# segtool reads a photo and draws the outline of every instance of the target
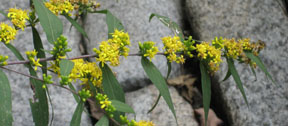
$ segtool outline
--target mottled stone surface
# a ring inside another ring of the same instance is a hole
[[[231,125],[239,126],[244,125],[282,126],[288,125],[287,117],[288,117],[288,78],[286,77],[288,74],[288,44],[288,17],[285,16],[277,1],[271,0],[219,0],[215,1],[207,0],[186,0],[187,10],[192,28],[201,40],[211,40],[214,36],[233,37],[237,38],[250,37],[253,41],[262,40],[266,43],[267,47],[261,52],[260,57],[268,69],[268,70],[279,85],[273,85],[271,81],[267,78],[261,70],[257,69],[257,81],[248,67],[248,66],[236,64],[237,69],[244,86],[249,104],[249,109],[245,104],[244,100],[241,95],[233,79],[231,78],[225,82],[221,83],[219,88],[225,102],[222,104],[227,106],[226,109],[231,120]],[[216,79],[219,81],[223,79],[227,70],[227,65],[223,65],[220,72],[217,73]]]
[[[139,51],[138,46],[138,42],[149,41],[155,41],[160,50],[162,50],[163,45],[161,41],[161,37],[170,35],[174,35],[170,30],[170,29],[163,25],[160,21],[155,18],[149,24],[149,16],[153,13],[157,13],[161,15],[170,17],[171,19],[181,25],[182,16],[182,12],[180,4],[181,1],[175,0],[142,0],[138,1],[132,0],[125,0],[117,2],[110,0],[111,1],[103,0],[99,0],[103,9],[109,9],[113,15],[120,19],[125,29],[130,35],[131,44],[130,53],[136,53]],[[146,84],[148,84],[147,81],[143,81],[147,78],[141,65],[141,57],[129,57],[126,59],[122,56],[120,62],[121,62],[120,66],[113,68],[113,71],[117,73],[117,78],[123,86],[125,90],[132,90],[138,87],[142,87]],[[101,14],[92,14],[87,17],[85,24],[85,29],[89,36],[91,41],[90,42],[86,41],[89,53],[95,53],[91,50],[98,46],[101,41],[107,40],[108,37],[107,32],[107,28],[105,15]],[[157,56],[153,61],[163,75],[167,73],[167,69],[166,60],[164,56]],[[179,65],[173,63],[173,69],[171,75],[174,76],[179,73]]]
[[[12,106],[13,118],[14,120],[13,125],[18,126],[18,125],[25,126],[29,126],[34,125],[30,107],[29,99],[33,98],[33,93],[30,87],[29,82],[29,78],[13,73],[3,70],[7,75],[9,79],[12,91]],[[54,120],[53,125],[58,126],[69,125],[72,118],[72,116],[77,105],[72,94],[66,90],[62,89],[58,87],[48,86],[54,108]],[[19,29],[17,37],[12,43],[21,53],[25,58],[25,51],[29,51],[33,50],[32,32],[31,28],[27,28],[23,31]],[[74,50],[68,54],[69,57],[81,55],[78,47],[80,40],[80,36],[78,32],[73,28],[69,31],[70,24],[63,17],[64,30],[64,34],[68,39],[69,47]],[[12,7],[23,8],[28,9],[29,1],[25,0],[4,0],[6,1],[1,1],[0,10],[6,10]],[[5,47],[3,43],[0,43],[0,55],[8,55],[9,57],[8,61],[17,61],[17,58]],[[37,27],[46,50],[50,50],[52,46],[46,39],[46,36],[39,24]],[[11,66],[6,66],[14,70],[28,74],[28,69],[21,65],[15,65]],[[85,112],[82,117],[82,123],[81,125],[85,126],[90,124],[90,119]],[[0,20],[1,22],[5,21],[11,23],[1,15]],[[50,119],[51,117],[51,106],[50,108]]]
[[[158,96],[158,92],[157,88],[153,85],[148,86],[142,89],[131,92],[125,94],[126,96],[126,100],[127,104],[131,106],[134,110],[136,114],[136,121],[143,120],[149,120],[154,122],[156,126],[176,126],[176,122],[172,113],[163,98],[161,98],[158,104],[152,112],[148,114],[147,113],[151,107],[152,107]],[[180,126],[198,126],[198,124],[195,119],[193,110],[192,106],[179,95],[177,91],[174,87],[170,87],[169,89],[175,109],[179,125]],[[132,119],[134,118],[134,114],[128,114],[128,118]]]

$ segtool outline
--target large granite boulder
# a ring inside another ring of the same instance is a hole
[[[139,49],[138,44],[139,41],[143,42],[146,41],[155,41],[161,51],[163,46],[161,39],[162,37],[167,36],[172,36],[174,35],[172,31],[161,23],[158,19],[153,19],[149,24],[149,16],[153,13],[157,13],[161,15],[170,17],[174,21],[181,25],[182,18],[182,14],[181,1],[175,0],[150,0],[140,1],[128,0],[116,2],[113,0],[109,1],[105,0],[99,0],[98,2],[103,6],[99,9],[109,9],[113,15],[120,19],[126,31],[129,33],[131,42],[130,53],[138,53]],[[121,64],[117,67],[112,68],[117,74],[117,78],[120,82],[124,88],[124,90],[134,90],[137,88],[142,87],[146,84],[148,84],[144,71],[141,65],[141,57],[134,57],[121,58],[120,62]],[[91,14],[86,18],[85,25],[85,29],[88,34],[90,41],[86,41],[87,50],[89,54],[94,54],[93,48],[98,47],[100,42],[108,39],[107,28],[105,15],[101,14]],[[167,73],[167,69],[166,60],[164,56],[155,56],[155,60],[152,60],[158,68],[159,68],[163,75]],[[173,64],[172,71],[171,75],[174,76],[178,74],[179,76],[179,69],[180,65]]]
[[[29,126],[34,125],[31,111],[29,101],[29,99],[33,98],[33,93],[30,87],[29,82],[29,78],[13,73],[6,71],[4,71],[8,76],[12,91],[12,104],[13,120],[13,125],[18,125]],[[54,118],[53,125],[58,126],[69,125],[72,118],[72,116],[77,105],[72,94],[66,90],[62,89],[58,87],[48,86],[51,97],[54,110]],[[12,43],[21,53],[25,58],[25,51],[29,51],[33,50],[32,29],[26,27],[24,31],[20,30],[18,32],[17,38]],[[69,47],[74,50],[67,55],[71,57],[82,55],[79,50],[80,38],[80,34],[73,28],[69,32],[70,23],[66,19],[62,18],[64,26],[64,34],[62,34],[68,38]],[[1,1],[0,10],[6,10],[16,5],[17,8],[29,9],[29,1],[17,0],[4,0],[6,1]],[[8,55],[9,57],[8,61],[17,61],[17,58],[6,48],[2,42],[0,44],[0,55]],[[39,24],[37,27],[45,48],[47,50],[52,49],[52,45],[47,42],[46,36]],[[12,66],[7,66],[7,67],[17,71],[29,74],[27,69],[22,65],[14,65]],[[82,125],[90,125],[90,120],[89,116],[85,113],[83,113],[82,120]],[[1,22],[10,22],[3,16],[1,16]],[[51,107],[49,104],[50,112],[50,120],[51,118]]]
[[[221,36],[231,38],[231,37],[240,38],[248,37],[255,41],[262,40],[266,43],[267,47],[261,52],[260,57],[277,83],[279,84],[274,86],[261,70],[257,69],[257,81],[248,67],[248,66],[236,64],[237,69],[244,86],[249,104],[249,108],[245,103],[243,98],[232,77],[228,80],[220,84],[215,83],[211,84],[218,87],[220,93],[223,97],[224,101],[221,105],[226,106],[225,110],[230,120],[229,124],[237,126],[246,125],[261,125],[270,126],[275,125],[280,126],[284,126],[288,125],[288,121],[286,117],[288,117],[288,78],[286,77],[288,74],[288,48],[287,44],[288,32],[288,17],[286,17],[279,4],[276,0],[223,0],[212,1],[208,0],[186,0],[187,11],[189,15],[189,20],[193,30],[201,40],[212,40],[214,36]],[[228,66],[223,64],[220,71],[216,74],[216,79],[219,83],[224,78]]]
[[[150,85],[150,86],[131,92],[126,93],[125,95],[127,104],[131,106],[134,110],[136,114],[136,121],[143,120],[148,120],[153,121],[153,123],[157,126],[176,126],[176,122],[172,113],[163,98],[160,98],[160,100],[158,104],[152,112],[148,114],[147,113],[149,110],[154,104],[159,94],[157,89],[154,85]],[[170,87],[169,89],[177,116],[179,126],[198,126],[198,123],[196,122],[194,112],[192,106],[178,94],[177,90],[173,87]],[[132,114],[128,114],[128,118],[133,119],[134,119],[134,115]]]

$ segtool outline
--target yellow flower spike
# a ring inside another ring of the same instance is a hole
[[[180,52],[184,51],[184,47],[185,48],[182,42],[181,42],[179,37],[178,36],[174,36],[173,38],[170,36],[166,37],[161,38],[164,45],[165,52],[164,53],[168,55],[167,57],[169,61],[169,62],[173,62],[174,61],[179,63],[179,61],[177,61],[177,57],[176,53],[179,52]]]
[[[17,27],[22,29],[23,31],[26,26],[25,24],[27,19],[28,21],[29,19],[27,12],[28,12],[27,10],[23,10],[14,8],[10,8],[8,11],[7,17],[8,16],[10,19],[11,17],[11,22]]]

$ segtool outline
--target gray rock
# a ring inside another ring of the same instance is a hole
[[[265,0],[232,0],[228,1],[224,0],[213,1],[209,0],[187,0],[186,3],[189,20],[191,24],[192,28],[201,40],[211,40],[215,36],[221,36],[229,38],[233,37],[238,38],[250,37],[253,41],[262,40],[266,43],[267,47],[261,52],[260,57],[270,72],[273,77],[279,85],[273,85],[271,81],[267,78],[261,70],[257,69],[257,81],[247,66],[241,64],[236,64],[237,69],[244,86],[249,104],[249,109],[245,104],[244,100],[241,95],[232,77],[228,80],[220,84],[214,84],[215,86],[219,86],[219,91],[223,97],[224,101],[223,105],[228,107],[226,109],[232,125],[248,125],[250,126],[255,125],[274,126],[272,125],[283,126],[288,125],[288,121],[286,117],[288,117],[288,78],[286,77],[288,74],[288,50],[287,42],[288,34],[288,17],[285,16],[277,1]],[[221,70],[217,73],[216,80],[221,81],[224,77],[227,70],[227,65],[222,65]]]
[[[4,71],[7,75],[9,79],[12,91],[12,106],[13,118],[14,120],[13,125],[18,125],[29,126],[34,125],[30,107],[29,103],[29,99],[33,98],[33,93],[30,87],[29,82],[29,78],[13,73],[6,71]],[[69,125],[72,118],[72,116],[77,105],[71,93],[63,89],[57,87],[49,86],[48,85],[54,109],[54,120],[53,125],[58,126]],[[12,43],[21,53],[25,58],[25,51],[29,51],[33,50],[32,32],[31,28],[27,28],[23,31],[19,29],[17,37]],[[62,34],[68,38],[69,47],[74,50],[68,54],[69,57],[82,55],[79,50],[80,36],[78,32],[73,28],[69,31],[70,24],[63,17],[64,30],[64,34]],[[6,0],[1,2],[0,6],[1,10],[6,10],[10,7],[14,7],[21,8],[28,9],[29,3],[28,1],[20,0]],[[17,61],[17,58],[6,48],[1,41],[0,50],[0,55],[8,55],[9,57],[8,61]],[[52,45],[47,42],[46,36],[39,24],[37,27],[45,48],[47,50],[52,50]],[[24,73],[29,74],[27,69],[22,65],[14,65],[12,66],[6,66],[9,68]],[[89,117],[86,113],[83,113],[81,125],[85,126],[90,124],[91,126]],[[1,17],[1,22],[3,21],[8,22],[8,20]],[[50,107],[50,120],[51,118],[51,105]]]
[[[150,85],[150,86],[144,88],[136,91],[130,92],[125,94],[127,104],[131,106],[134,110],[136,114],[136,121],[143,120],[148,120],[153,121],[154,124],[158,126],[176,126],[176,122],[172,113],[168,107],[168,106],[162,97],[161,98],[158,104],[152,112],[148,114],[147,113],[149,110],[154,104],[158,96],[158,91],[154,85]],[[192,106],[179,95],[177,91],[174,87],[169,87],[169,89],[172,99],[176,113],[179,125],[180,126],[198,126],[198,124],[195,119],[194,112]],[[132,114],[128,114],[128,118],[133,119],[134,119],[134,115]]]
[[[167,36],[173,36],[174,34],[165,26],[158,20],[154,19],[149,23],[148,19],[151,13],[157,13],[161,15],[170,17],[174,21],[181,25],[182,15],[182,11],[180,5],[181,1],[175,0],[151,0],[139,1],[129,0],[116,2],[114,1],[100,0],[101,5],[103,9],[109,9],[113,15],[120,19],[126,30],[129,33],[131,42],[130,53],[138,53],[139,49],[138,44],[139,41],[152,41],[156,42],[160,50],[162,50],[163,45],[160,38]],[[138,87],[142,87],[148,83],[145,81],[147,78],[141,65],[141,57],[127,57],[127,59],[121,57],[121,64],[117,67],[112,68],[117,74],[117,78],[123,86],[125,90],[132,90]],[[91,41],[90,42],[86,41],[87,45],[87,49],[90,54],[94,53],[92,49],[98,46],[101,41],[104,41],[108,39],[106,21],[105,15],[101,14],[92,14],[87,17],[85,24],[85,29],[89,36]],[[167,68],[165,56],[156,56],[154,61],[152,60],[157,67],[165,76],[167,72]],[[172,76],[179,74],[179,69],[180,65],[173,64]]]

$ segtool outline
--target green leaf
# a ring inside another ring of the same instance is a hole
[[[171,67],[171,62],[168,61],[168,58],[167,60],[168,72],[167,73],[166,80],[168,80],[169,76],[170,75],[172,66]]]
[[[273,79],[269,72],[267,70],[265,66],[258,56],[255,56],[253,53],[245,51],[246,56],[252,60],[252,61],[256,62],[257,66],[259,66],[259,67],[274,84],[276,84],[276,83]]]
[[[37,14],[39,18],[41,26],[42,26],[44,31],[45,31],[48,41],[52,44],[53,44],[53,42],[57,40],[57,39],[63,32],[63,26],[62,21],[47,8],[46,7],[43,3],[43,0],[33,0],[33,1],[35,8]]]
[[[255,71],[253,67],[250,66],[252,72],[255,77],[255,81],[257,81],[257,76]]]
[[[38,32],[36,28],[32,26],[31,28],[32,28],[33,41],[34,49],[38,52],[37,54],[37,58],[46,58],[43,45],[42,42],[42,41]],[[40,62],[40,63],[42,66],[42,72],[47,75],[47,62]]]
[[[80,100],[78,96],[79,95],[77,95],[73,93],[72,92],[74,98],[78,104]],[[76,92],[75,88],[74,87],[70,82],[68,85],[70,89]]]
[[[4,16],[8,18],[7,12],[6,14],[4,11],[0,10],[0,13]]]
[[[122,88],[112,72],[108,65],[104,64],[103,68],[100,62],[99,67],[100,67],[102,71],[103,81],[102,79],[102,84],[104,92],[108,97],[109,99],[114,100],[118,100],[122,102],[125,102],[125,97],[124,92]]]
[[[178,24],[173,21],[171,21],[168,17],[162,16],[158,14],[152,13],[149,18],[149,23],[154,16],[155,16],[166,26],[171,29],[174,33],[175,34],[180,37],[180,39],[183,43],[184,41],[184,36],[182,30],[178,25]]]
[[[112,14],[109,10],[102,10],[98,11],[94,11],[90,13],[99,13],[106,14],[106,23],[108,27],[108,37],[109,39],[112,38],[111,32],[112,33],[114,33],[115,28],[116,29],[120,30],[124,30],[124,27],[119,19]]]
[[[8,126],[12,126],[13,119],[12,114],[12,108],[11,91],[10,84],[8,79],[4,72],[0,69],[0,101],[0,124],[3,125]]]
[[[222,81],[226,81],[231,75],[231,71],[230,73],[229,68],[226,74],[226,75]]]
[[[239,89],[247,105],[248,105],[248,103],[245,93],[243,86],[243,85],[240,78],[238,73],[235,67],[233,59],[229,58],[226,58],[227,60],[228,65],[229,69],[229,70],[231,73],[237,85],[237,86]]]
[[[106,22],[108,27],[108,38],[112,38],[112,34],[110,33],[114,33],[115,28],[116,29],[120,30],[124,30],[124,27],[119,19],[113,15],[110,11],[107,10],[106,18]]]
[[[165,80],[158,69],[157,69],[155,65],[146,58],[144,57],[142,57],[141,62],[142,66],[147,75],[153,83],[156,86],[160,93],[161,94],[168,105],[169,108],[172,112],[176,120],[177,122],[177,120],[173,104],[168,87]]]
[[[72,118],[70,124],[70,126],[80,126],[82,113],[84,109],[84,106],[82,101],[80,101],[77,106],[75,110]]]
[[[146,113],[149,113],[153,111],[159,102],[160,98],[161,98],[161,94],[159,92],[159,94],[156,101],[152,107],[150,108],[152,109],[148,109],[150,110]]]
[[[203,99],[203,103],[205,115],[205,126],[207,125],[207,121],[210,104],[211,98],[211,82],[210,77],[208,73],[208,71],[205,65],[204,66],[204,62],[200,61],[200,67],[202,88]]]
[[[90,80],[88,80],[89,85],[90,89],[92,92],[95,97],[96,95],[96,88]]]
[[[108,65],[106,63],[102,68],[102,64],[100,63],[99,62],[99,67],[100,67],[102,71],[102,75],[103,79],[102,80],[102,84],[104,92],[108,97],[111,100],[117,100],[122,102],[125,103],[125,97],[124,92],[122,88],[112,72]],[[120,119],[120,115],[124,115],[124,113],[116,112],[114,112],[114,119],[117,121],[121,121]]]
[[[30,100],[30,105],[32,112],[33,118],[34,123],[35,121],[35,126],[47,126],[49,122],[49,109],[48,104],[47,97],[45,89],[42,88],[43,84],[43,82],[35,79],[30,78],[30,80],[32,84],[35,89],[35,95],[37,100],[35,101]],[[29,68],[30,75],[36,77],[37,77],[37,74],[31,66]]]
[[[107,115],[103,115],[100,119],[95,125],[96,126],[109,126],[109,121],[107,117],[105,116]]]
[[[82,29],[81,25],[76,22],[76,21],[66,14],[67,15],[64,15],[69,22],[77,29],[80,33],[90,41],[87,34],[83,28]]]
[[[35,90],[35,95],[38,102],[32,102],[30,99],[30,104],[32,112],[33,117],[33,121],[34,121],[36,126],[44,126],[48,125],[49,117],[49,111],[47,98],[45,89],[42,88],[43,84],[41,81],[30,78],[30,82],[31,82]],[[7,48],[9,48],[13,53],[19,60],[25,60],[21,54],[13,45],[9,44],[5,44]],[[33,76],[37,77],[37,74],[33,68],[28,64],[23,65],[28,68],[31,76]]]
[[[61,76],[68,76],[71,72],[72,68],[73,70],[74,64],[72,61],[64,59],[65,60],[61,60],[60,63],[60,72]]]
[[[134,110],[128,105],[120,101],[116,100],[111,100],[112,104],[116,109],[116,111],[128,113],[134,113],[135,114]]]

